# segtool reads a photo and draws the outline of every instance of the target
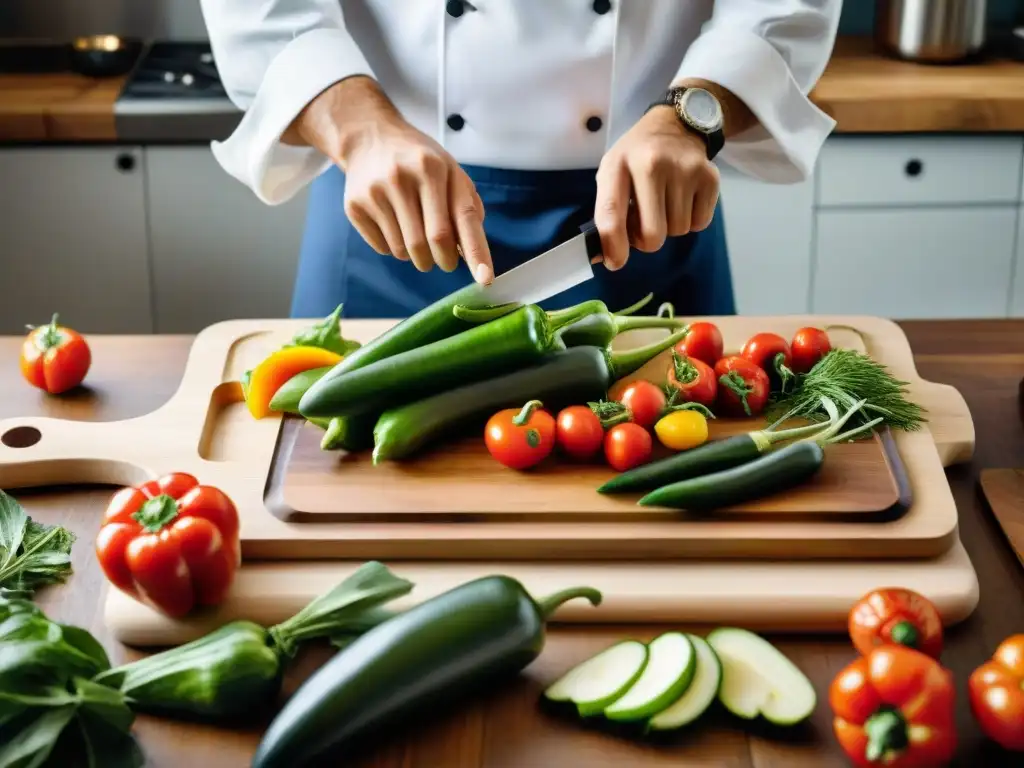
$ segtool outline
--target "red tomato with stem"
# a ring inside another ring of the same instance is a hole
[[[629,410],[635,423],[647,429],[651,428],[658,420],[665,410],[667,399],[663,391],[657,386],[649,381],[643,380],[639,380],[629,383],[618,397],[618,401]]]
[[[604,444],[605,457],[609,465],[614,469],[620,472],[626,471],[642,464],[649,460],[653,449],[653,442],[650,434],[647,430],[635,423],[627,422],[612,427],[605,435]]]
[[[536,465],[550,454],[555,444],[556,424],[551,414],[543,410],[541,402],[534,400],[527,403],[520,409],[505,409],[493,415],[485,426],[485,443],[492,456],[501,463],[513,469],[524,469]]]
[[[938,659],[943,649],[943,631],[941,618],[935,606],[928,599],[914,591],[902,588],[878,588],[866,594],[854,604],[849,613],[848,630],[854,647],[862,654],[867,654],[879,645],[892,644],[905,645]]]
[[[724,345],[722,334],[713,322],[693,322],[689,327],[689,331],[685,338],[676,345],[675,350],[680,353],[692,359],[700,360],[713,367],[723,355]]]
[[[751,337],[741,350],[741,356],[749,360],[757,365],[768,374],[770,381],[779,389],[784,391],[791,380],[795,378],[792,368],[792,353],[789,343],[780,335],[773,333],[759,333]]]
[[[737,417],[758,415],[764,410],[770,391],[770,383],[767,375],[762,368],[742,356],[734,355],[720,359],[715,367],[715,373],[718,377],[718,404],[724,414]]]
[[[24,378],[32,385],[51,394],[61,394],[81,384],[91,366],[91,351],[85,339],[75,331],[58,324],[58,315],[54,314],[49,325],[32,328],[23,343],[20,358],[20,368]]]
[[[673,349],[673,360],[668,369],[666,377],[669,387],[676,390],[678,394],[675,399],[679,402],[695,402],[710,408],[716,401],[718,390],[718,383],[714,371],[711,366],[701,360],[683,355]]]
[[[1007,638],[998,646],[991,659],[974,670],[968,681],[969,698],[971,710],[981,729],[988,737],[1007,750],[1024,752],[1024,634],[1018,634]]]
[[[792,357],[792,370],[797,373],[806,373],[832,349],[830,339],[825,331],[814,327],[805,327],[796,331],[790,345]]]
[[[605,435],[604,429],[599,418],[589,406],[575,405],[566,408],[559,412],[556,421],[556,441],[562,451],[572,458],[584,460],[592,458],[601,450]]]

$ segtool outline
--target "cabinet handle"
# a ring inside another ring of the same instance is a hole
[[[119,154],[116,159],[115,163],[118,170],[124,173],[128,173],[135,169],[136,161],[134,156],[130,154]]]
[[[908,161],[905,166],[905,174],[910,177],[918,177],[923,171],[923,162],[920,160],[915,158]]]

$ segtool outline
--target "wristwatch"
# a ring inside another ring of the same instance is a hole
[[[684,127],[701,137],[705,141],[709,161],[713,159],[720,151],[724,145],[724,123],[722,107],[717,98],[710,92],[702,88],[670,88],[663,99],[650,105],[647,111],[658,106],[671,106]]]

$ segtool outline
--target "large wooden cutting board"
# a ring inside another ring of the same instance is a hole
[[[916,372],[907,340],[896,324],[876,317],[716,317],[729,349],[736,350],[754,331],[773,330],[787,336],[802,325],[843,325],[858,329],[830,331],[837,345],[864,349],[911,383],[911,395],[930,411],[931,427],[920,432],[895,434],[895,442],[909,478],[913,503],[905,515],[891,522],[746,520],[723,517],[706,520],[672,519],[600,522],[553,521],[459,522],[434,521],[329,523],[286,522],[267,511],[265,493],[281,425],[279,416],[253,421],[241,401],[238,377],[306,324],[300,320],[230,321],[210,327],[196,338],[179,390],[161,409],[136,419],[100,424],[31,417],[0,422],[0,487],[11,488],[63,483],[135,483],[167,471],[186,471],[227,491],[240,507],[244,556],[248,559],[287,559],[582,560],[710,558],[751,558],[786,559],[935,557],[948,551],[956,540],[956,510],[942,466],[967,459],[972,453],[975,433],[964,400],[953,388],[923,381]],[[391,325],[389,321],[346,321],[345,334],[366,342]],[[431,493],[440,496],[459,492],[458,475],[438,478]],[[481,498],[482,505],[518,488],[519,479],[510,474],[508,487],[491,489]],[[661,376],[669,359],[665,356],[636,374]],[[593,494],[590,482],[581,485],[580,494]]]

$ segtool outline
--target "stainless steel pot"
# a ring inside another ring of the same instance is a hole
[[[890,54],[906,60],[930,63],[951,63],[968,59],[980,53],[985,46],[987,5],[987,0],[876,0],[875,31],[876,40]]]

